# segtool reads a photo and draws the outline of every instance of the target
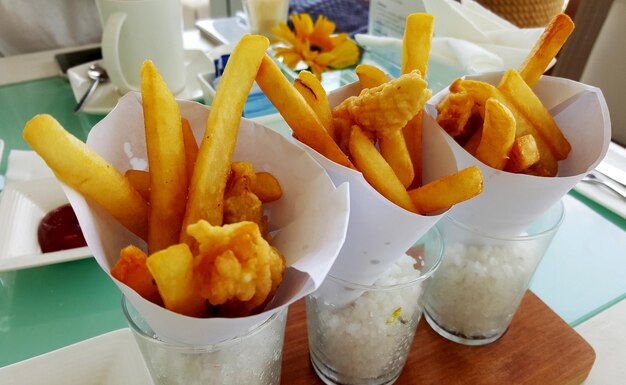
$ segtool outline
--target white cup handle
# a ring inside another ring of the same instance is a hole
[[[106,69],[111,80],[121,86],[123,92],[133,89],[127,81],[123,74],[119,54],[119,43],[122,27],[126,18],[126,13],[112,13],[106,21],[103,31],[102,40],[102,53],[108,66]]]

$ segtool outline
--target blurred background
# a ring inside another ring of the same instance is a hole
[[[626,146],[626,108],[622,108],[621,92],[626,86],[626,72],[621,69],[626,59],[626,46],[621,39],[626,33],[626,0],[478,0],[483,6],[520,27],[540,27],[545,25],[555,13],[563,11],[570,15],[576,24],[575,30],[558,56],[558,61],[550,74],[584,82],[601,88],[606,98],[611,114],[614,141]],[[94,0],[55,0],[42,2],[35,0],[0,0],[0,56],[8,56],[48,49],[100,42],[101,31]],[[405,7],[412,12],[420,8],[421,0],[290,0],[290,12],[309,12],[314,18],[321,13],[332,16],[337,25],[337,32],[368,32],[368,10],[375,6]],[[183,3],[184,26],[187,31],[200,27],[199,23],[208,22],[217,29],[232,25],[232,18],[241,17],[243,9],[241,0],[179,0]],[[231,20],[220,24],[218,20]],[[38,18],[32,15],[47,15]]]

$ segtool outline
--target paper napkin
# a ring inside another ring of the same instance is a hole
[[[452,0],[423,0],[426,11],[435,16],[434,35],[430,52],[431,59],[456,69],[465,74],[477,74],[514,68],[518,69],[542,33],[544,28],[520,29],[472,0],[463,0],[459,3]],[[399,38],[359,34],[355,36],[357,43],[366,48],[377,50],[392,50],[401,52],[402,42]]]

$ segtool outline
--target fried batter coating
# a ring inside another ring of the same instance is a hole
[[[264,238],[269,241],[270,239],[269,232],[267,226],[267,217],[263,215],[262,201],[252,191],[256,179],[256,175],[253,166],[250,162],[236,162],[231,165],[231,170],[224,197],[224,224],[230,224],[243,221],[251,221],[257,224]]]
[[[262,237],[257,225],[252,222],[242,222],[224,225],[222,227],[210,225],[207,221],[202,220],[195,224],[188,226],[187,232],[199,243],[199,253],[195,258],[194,274],[200,287],[200,295],[208,300],[211,305],[220,305],[237,303],[245,312],[237,315],[242,316],[257,310],[271,298],[282,280],[285,264],[283,256]]]
[[[437,121],[440,125],[449,135],[454,137],[466,135],[471,128],[467,125],[472,115],[475,104],[473,99],[465,92],[460,92],[458,93],[451,93],[441,102],[437,106],[438,115],[437,117]]]
[[[342,104],[337,109],[347,108],[354,122],[365,130],[379,133],[385,135],[390,131],[401,130],[421,109],[432,93],[427,87],[426,81],[420,76],[418,71],[414,71],[374,88],[364,89],[357,98],[345,100],[347,106]]]

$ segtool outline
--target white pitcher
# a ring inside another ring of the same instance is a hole
[[[104,65],[112,82],[122,94],[131,90],[140,91],[140,71],[142,63],[146,60],[152,60],[171,91],[177,93],[183,90],[185,86],[182,10],[180,0],[96,0],[103,28],[102,49]]]

